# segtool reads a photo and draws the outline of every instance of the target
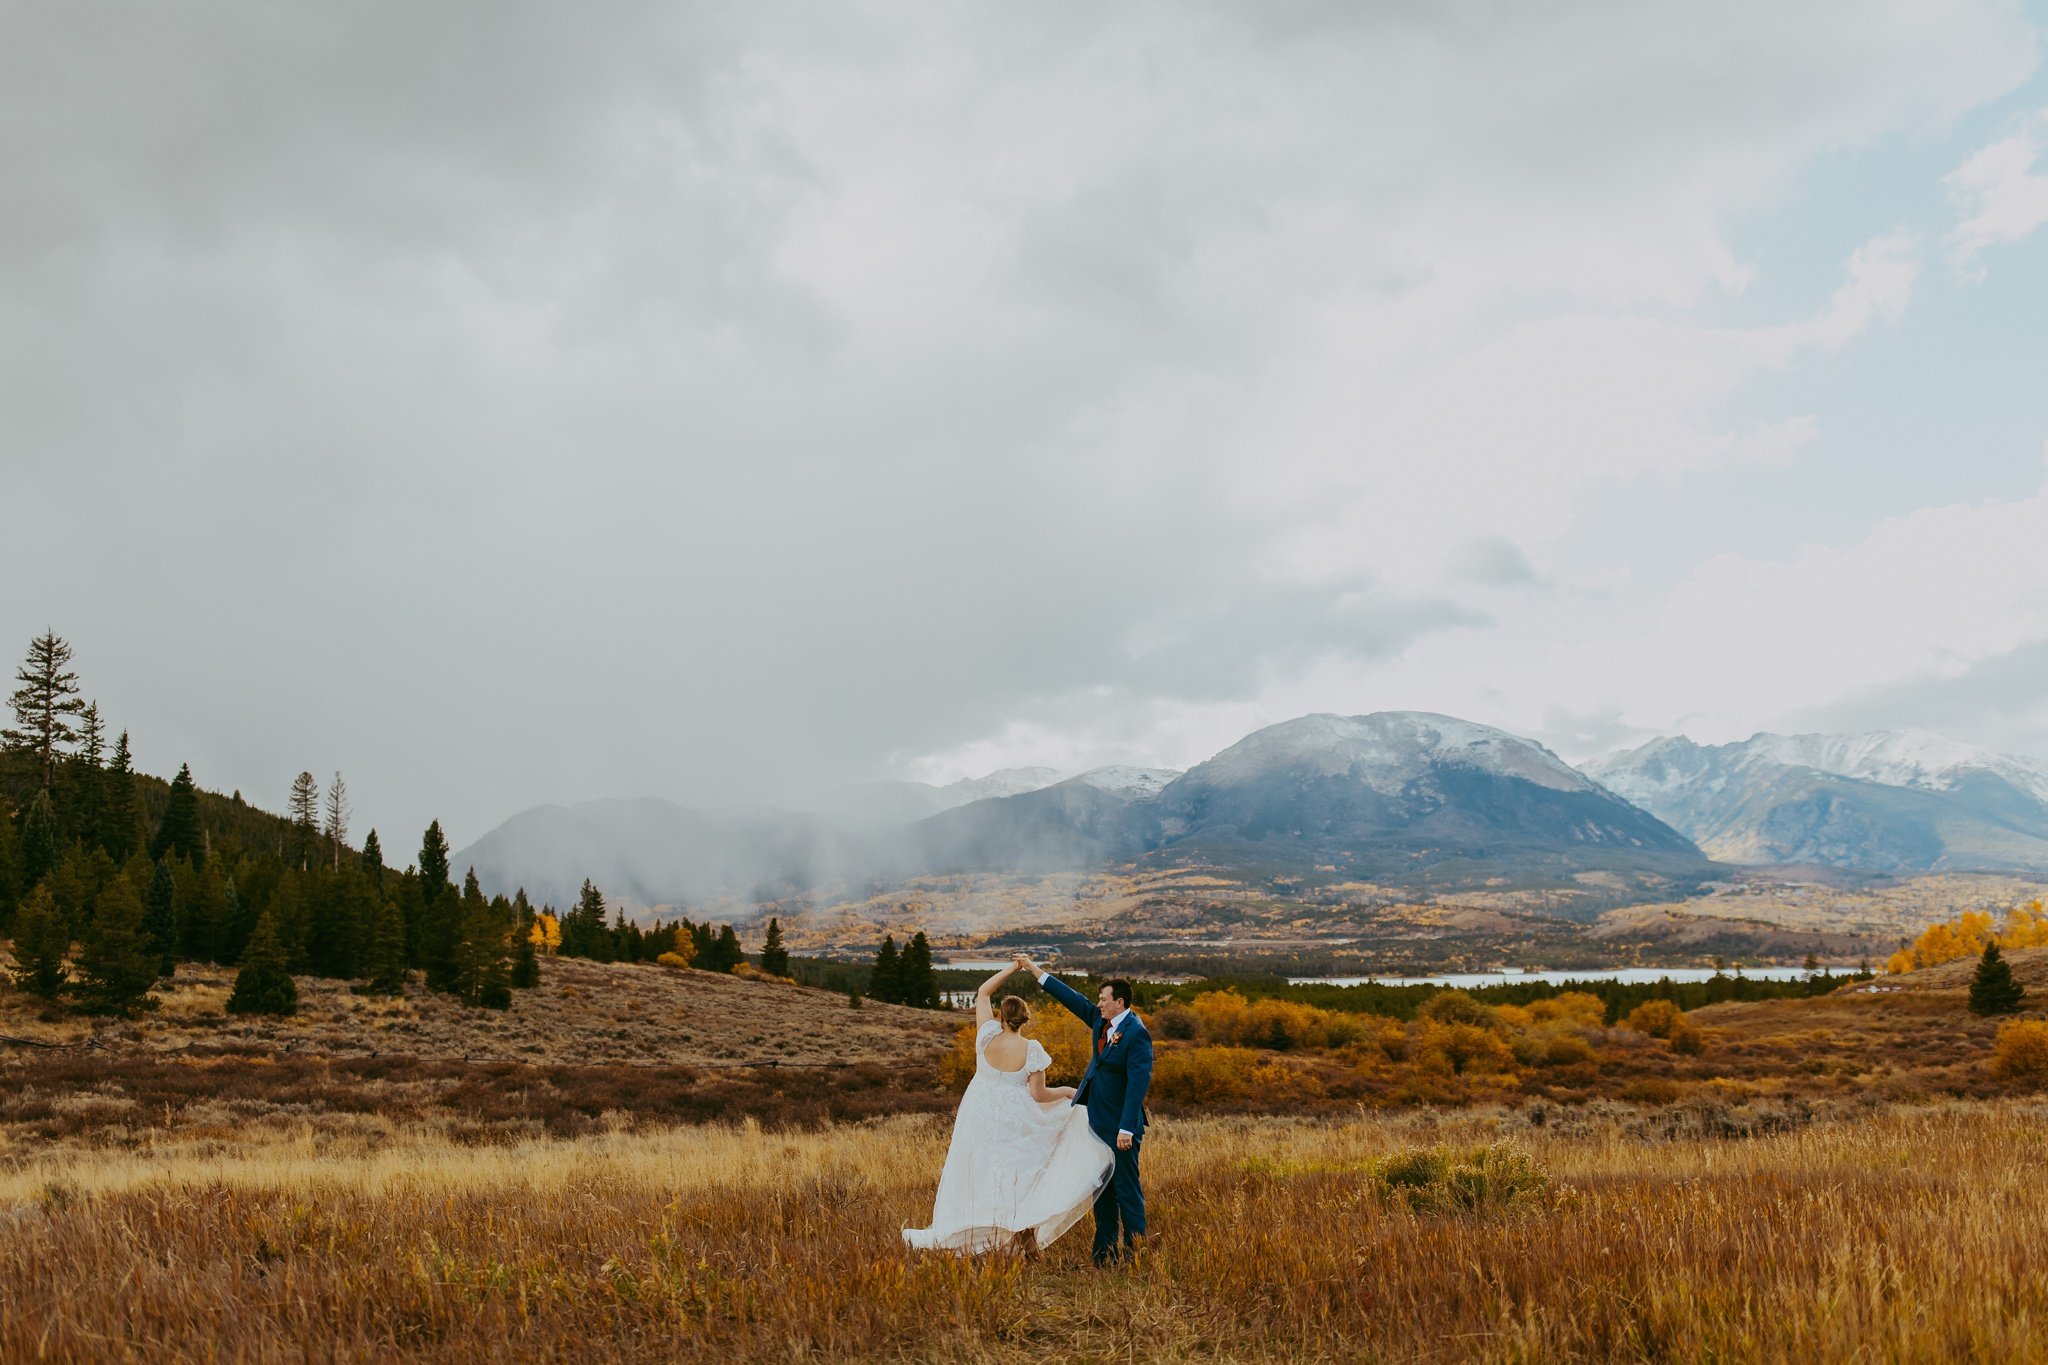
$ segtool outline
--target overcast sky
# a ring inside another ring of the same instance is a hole
[[[359,815],[397,853],[436,815],[460,846],[524,806],[613,795],[760,797],[887,774],[945,780],[1011,764],[1194,763],[1255,727],[1310,711],[1440,710],[1520,731],[1575,759],[1656,734],[1917,726],[2048,759],[2048,8],[1966,0],[1631,4],[537,4],[121,5],[0,2],[0,640],[15,658],[49,624],[144,767],[279,807],[295,772],[347,773]]]

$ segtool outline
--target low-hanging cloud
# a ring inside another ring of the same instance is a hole
[[[2001,4],[1474,7],[977,7],[610,4],[566,18],[539,7],[365,5],[313,11],[193,5],[106,20],[87,6],[16,11],[0,59],[0,495],[15,509],[0,624],[22,641],[48,621],[73,640],[86,682],[156,772],[190,759],[201,781],[275,802],[299,768],[348,770],[363,822],[410,833],[439,814],[459,844],[523,805],[612,794],[768,796],[798,785],[1028,758],[1181,761],[1283,710],[1453,703],[1461,673],[1402,675],[1402,660],[1469,648],[1576,586],[1548,566],[1592,487],[1795,453],[1813,428],[1804,410],[1725,416],[1744,382],[1896,319],[1912,287],[1912,243],[1876,222],[1839,298],[1802,318],[1732,327],[1713,310],[1751,280],[1725,229],[1773,199],[1810,159],[1973,109],[2032,71],[2034,34]]]

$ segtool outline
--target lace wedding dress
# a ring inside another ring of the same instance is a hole
[[[1063,1099],[1041,1104],[1031,1099],[1027,1077],[1050,1066],[1050,1056],[1037,1040],[1028,1040],[1026,1061],[1017,1072],[1003,1072],[990,1064],[984,1047],[1003,1028],[999,1020],[981,1024],[976,1037],[977,1070],[961,1100],[937,1194],[931,1227],[902,1231],[911,1247],[973,1253],[1000,1247],[1022,1230],[1036,1230],[1038,1246],[1050,1245],[1089,1209],[1113,1170],[1114,1154],[1089,1128],[1086,1111]]]

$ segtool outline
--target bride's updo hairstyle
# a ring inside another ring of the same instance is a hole
[[[997,1011],[998,1017],[1005,1028],[1011,1031],[1019,1031],[1030,1018],[1030,1011],[1023,999],[1014,995],[1003,997]]]

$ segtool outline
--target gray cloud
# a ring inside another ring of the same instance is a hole
[[[1487,526],[1442,581],[1366,573],[1276,574],[1272,565],[1330,498],[1278,475],[1304,454],[1259,415],[1275,380],[1326,368],[1337,386],[1378,359],[1331,310],[1377,319],[1437,289],[1459,300],[1439,319],[1390,314],[1371,334],[1460,333],[1504,290],[1683,301],[1729,273],[1714,216],[1754,202],[1811,154],[1966,107],[2024,74],[2031,35],[2002,11],[1935,7],[1868,35],[1857,8],[1730,13],[1716,27],[1623,7],[915,7],[411,6],[381,3],[313,9],[10,7],[0,67],[0,499],[20,514],[0,554],[0,627],[21,644],[47,620],[74,640],[85,679],[155,771],[189,758],[203,781],[275,803],[299,768],[348,770],[361,815],[405,848],[434,814],[463,842],[522,805],[608,794],[748,794],[868,776],[890,758],[943,751],[1035,714],[1098,727],[1153,700],[1231,701],[1332,658],[1372,662],[1492,613],[1472,591],[1533,582],[1527,550]],[[1291,415],[1361,468],[1383,456],[1340,403]]]

